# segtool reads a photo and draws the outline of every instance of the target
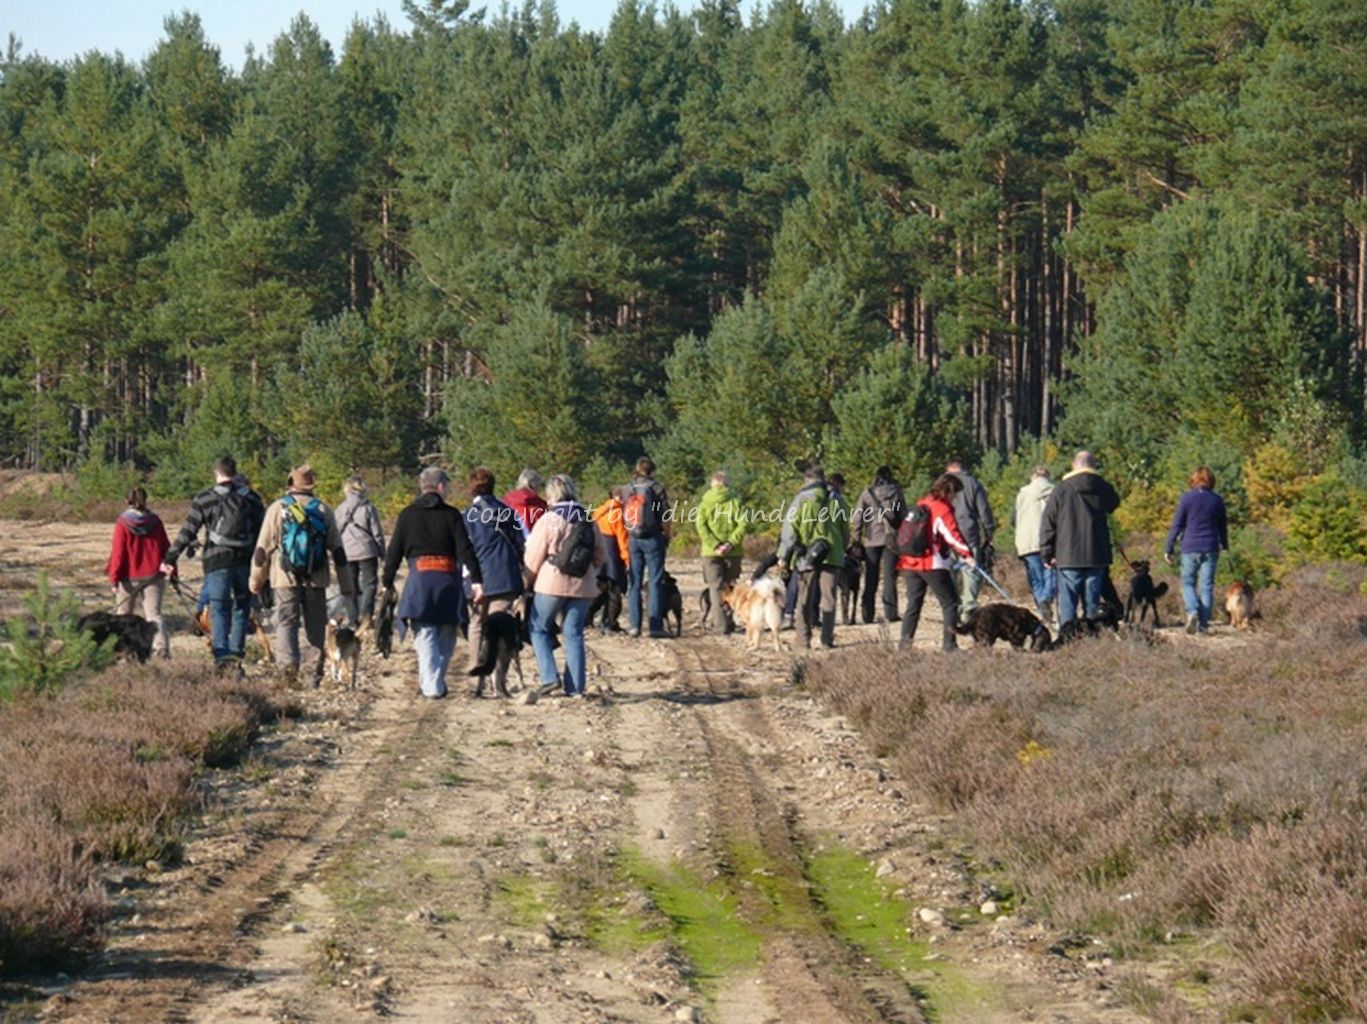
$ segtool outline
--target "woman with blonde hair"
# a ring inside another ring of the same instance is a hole
[[[1214,580],[1220,550],[1228,550],[1227,513],[1224,501],[1214,490],[1215,478],[1208,466],[1198,466],[1190,476],[1187,490],[1179,500],[1165,544],[1165,560],[1172,565],[1175,546],[1180,538],[1181,550],[1180,573],[1186,617],[1186,633],[1207,633],[1214,600]]]

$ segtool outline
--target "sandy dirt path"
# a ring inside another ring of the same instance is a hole
[[[727,1024],[791,1021],[1131,1021],[1106,962],[1051,953],[1056,938],[1023,917],[980,915],[981,893],[944,822],[925,806],[915,787],[802,690],[797,652],[748,651],[741,640],[700,636],[696,628],[697,574],[681,565],[687,612],[681,640],[641,641],[591,635],[592,700],[544,699],[532,705],[467,697],[462,679],[445,702],[419,700],[412,652],[362,660],[362,690],[304,692],[302,718],[272,730],[246,764],[206,779],[206,811],[181,864],[118,869],[110,882],[121,907],[107,952],[82,976],[50,983],[40,1019],[55,1021],[332,1022],[383,1016],[422,1022],[712,1021]],[[0,523],[0,611],[13,615],[17,597],[42,568],[93,607],[102,599],[106,528]],[[176,658],[208,658],[169,599]],[[889,642],[880,627],[840,627],[841,646]],[[928,607],[918,641],[935,647],[940,623]],[[535,662],[527,650],[522,666],[531,681]]]

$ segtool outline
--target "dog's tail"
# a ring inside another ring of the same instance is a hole
[[[1167,594],[1170,586],[1166,580],[1157,584],[1154,589],[1154,598],[1160,598]]]
[[[497,660],[495,645],[487,642],[480,643],[480,662],[469,670],[467,675],[471,677],[480,677],[492,674],[496,668]]]
[[[961,622],[957,623],[954,627],[955,632],[961,635],[972,635],[979,609],[973,609]]]

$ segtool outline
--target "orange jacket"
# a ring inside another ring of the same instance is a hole
[[[616,498],[609,497],[591,512],[591,516],[604,536],[615,541],[623,566],[629,565],[629,536],[624,520],[624,504]]]

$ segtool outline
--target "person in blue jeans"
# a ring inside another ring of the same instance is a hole
[[[554,475],[545,483],[549,510],[539,518],[528,537],[524,557],[524,568],[531,578],[534,597],[530,633],[543,692],[549,693],[561,688],[567,697],[585,697],[587,676],[584,635],[588,609],[597,593],[597,569],[606,561],[606,543],[585,506],[579,503],[574,480],[566,475]],[[590,564],[580,576],[565,572],[560,563],[583,525],[592,534],[593,552]],[[562,676],[556,665],[552,632],[556,618],[564,614],[560,639],[565,652],[565,669]]]
[[[1054,603],[1057,593],[1057,573],[1047,568],[1040,554],[1040,536],[1043,511],[1055,487],[1048,466],[1038,465],[1033,468],[1030,481],[1020,489],[1016,497],[1013,520],[1017,553],[1024,564],[1039,618],[1046,623],[1053,619]]]
[[[265,507],[259,495],[239,480],[234,458],[224,455],[214,462],[215,486],[196,495],[175,543],[168,550],[159,569],[162,575],[173,578],[180,555],[197,542],[201,528],[206,534],[202,547],[203,591],[210,613],[213,658],[218,671],[241,674],[251,597],[248,587],[252,554],[264,517]]]
[[[1175,548],[1180,540],[1180,574],[1186,617],[1186,633],[1207,633],[1214,603],[1214,581],[1220,550],[1228,550],[1227,510],[1223,499],[1214,492],[1215,480],[1213,472],[1207,466],[1198,466],[1188,479],[1189,488],[1179,500],[1165,544],[1165,560],[1172,565]]]
[[[663,578],[666,550],[669,538],[668,503],[667,491],[654,479],[655,465],[649,457],[643,456],[635,463],[635,478],[626,488],[623,517],[628,531],[629,569],[627,601],[630,630],[632,637],[640,637],[642,625],[642,587],[648,581],[648,614],[649,636],[655,639],[667,638],[663,620]]]
[[[1082,617],[1091,620],[1099,617],[1104,580],[1112,558],[1112,544],[1107,517],[1118,508],[1120,500],[1116,491],[1098,472],[1095,457],[1083,449],[1075,454],[1070,472],[1055,486],[1045,503],[1040,526],[1040,556],[1045,565],[1058,569],[1058,618],[1060,629],[1077,618],[1080,610]]]

